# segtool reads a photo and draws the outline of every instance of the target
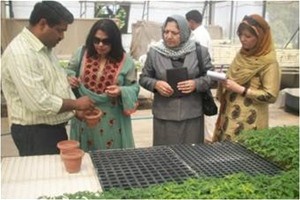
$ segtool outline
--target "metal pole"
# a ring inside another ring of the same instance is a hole
[[[232,35],[233,29],[232,31],[233,27],[233,13],[234,5],[234,1],[231,1],[231,5],[230,16],[230,20],[229,35],[229,39],[232,40]]]
[[[149,1],[144,1],[143,7],[142,20],[144,20],[146,14],[146,18],[148,22],[149,16]]]
[[[149,7],[150,1],[147,1],[147,22],[149,19]]]
[[[14,18],[13,7],[12,2],[13,1],[9,0],[9,14],[10,18]]]
[[[202,14],[203,17],[205,15],[205,11],[208,3],[208,1],[205,1],[204,4],[202,11],[201,15]]]
[[[209,1],[209,16],[208,14],[209,20],[209,25],[213,24],[212,23],[212,6],[213,2],[211,1]]]
[[[144,18],[145,8],[146,4],[145,6],[146,2],[144,0],[143,7],[142,15],[141,19],[143,20]]]
[[[265,18],[266,16],[266,10],[267,2],[264,0],[263,3],[262,13],[262,17]]]
[[[296,35],[299,31],[299,25],[297,29],[289,40],[284,46],[284,49],[287,48],[288,45]]]
[[[1,17],[2,19],[6,18],[6,2],[5,1],[1,1]]]

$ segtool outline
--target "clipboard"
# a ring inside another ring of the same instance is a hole
[[[226,74],[221,72],[212,71],[208,70],[207,72],[207,76],[211,77],[213,80],[218,80],[216,81],[222,80],[226,80]]]
[[[184,94],[180,92],[177,88],[177,83],[183,81],[184,81],[188,79],[188,75],[187,68],[185,67],[179,67],[177,68],[167,69],[166,72],[167,81],[170,86],[171,86],[174,91],[174,92],[171,97],[180,97],[185,96],[188,94]]]

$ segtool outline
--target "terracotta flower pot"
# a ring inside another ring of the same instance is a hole
[[[80,171],[81,167],[82,159],[84,155],[84,151],[80,149],[72,149],[68,150],[65,150],[61,155],[62,160],[63,160],[66,171],[70,173],[76,173]]]
[[[87,123],[88,127],[90,127],[91,128],[96,126],[100,119],[103,114],[103,113],[100,109],[96,108],[95,109],[91,111],[89,110],[85,111],[84,116],[85,122]]]
[[[65,151],[67,150],[79,148],[80,143],[78,141],[74,140],[64,140],[57,143],[58,150],[59,148],[60,150],[60,154],[61,154]]]

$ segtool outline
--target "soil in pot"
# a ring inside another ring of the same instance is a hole
[[[76,173],[80,171],[81,167],[82,159],[84,155],[84,151],[80,149],[76,148],[78,149],[74,149],[66,150],[61,154],[62,161],[63,160],[66,171],[70,173]]]
[[[86,124],[87,122],[88,127],[90,127],[91,128],[96,126],[100,119],[103,114],[103,113],[100,109],[96,108],[93,110],[89,110],[85,111],[84,116]]]
[[[60,155],[61,154],[65,151],[67,150],[79,148],[80,143],[78,141],[74,140],[64,140],[59,142],[58,141],[57,146],[60,151]]]

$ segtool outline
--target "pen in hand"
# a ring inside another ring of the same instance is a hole
[[[223,71],[224,65],[222,64],[219,71],[220,72],[222,73]]]

